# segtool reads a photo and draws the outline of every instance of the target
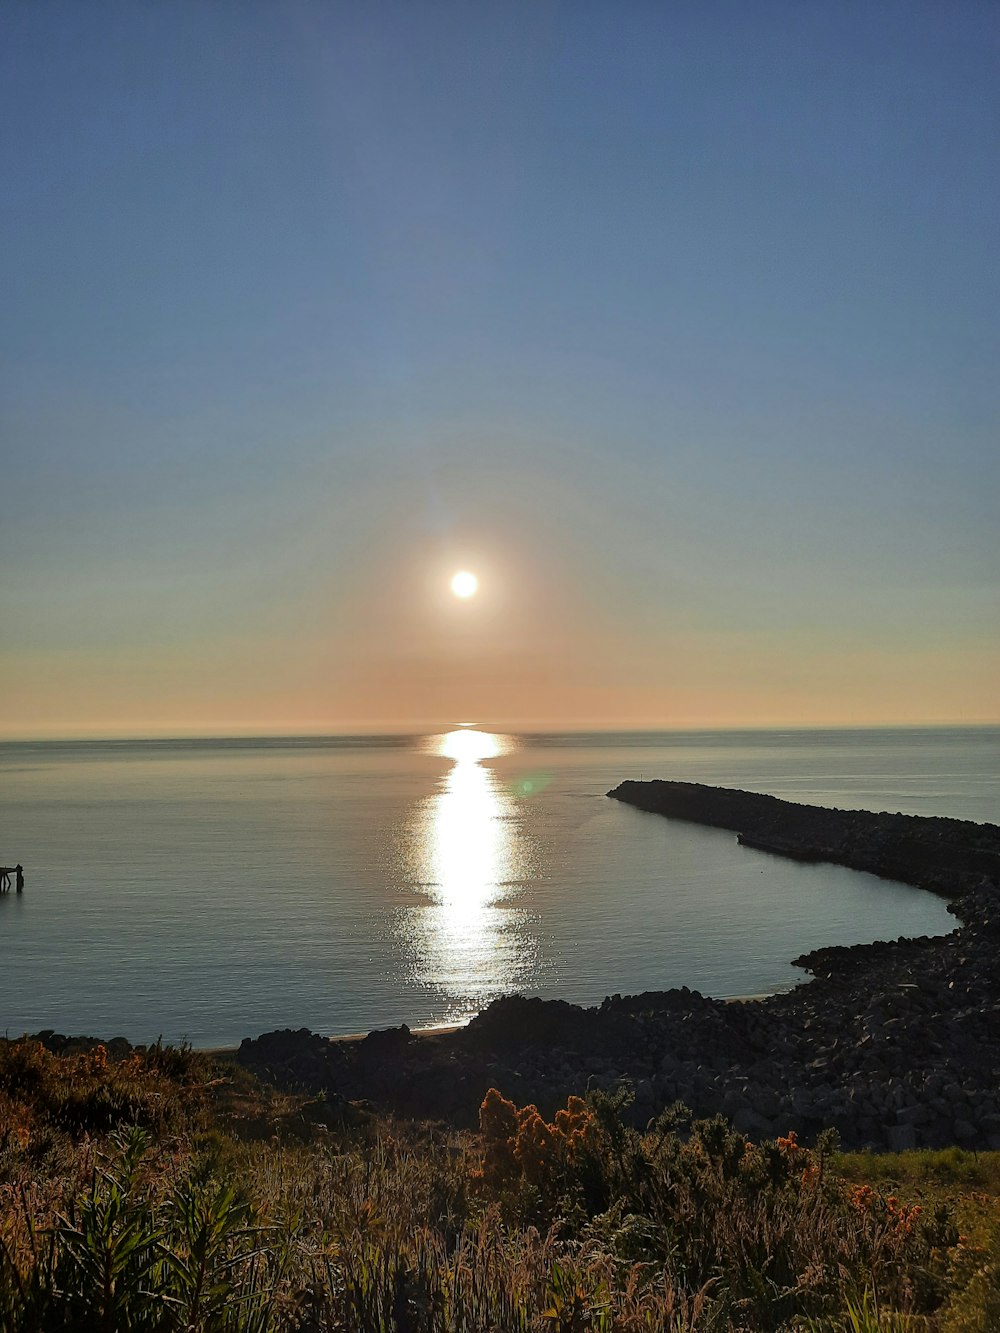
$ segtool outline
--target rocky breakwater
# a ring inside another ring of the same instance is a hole
[[[633,1120],[641,1125],[678,1099],[703,1116],[722,1112],[751,1137],[765,1137],[795,1128],[804,1139],[833,1124],[846,1145],[896,1149],[951,1144],[1000,1148],[1000,828],[960,821],[825,810],[745,793],[679,783],[625,783],[610,795],[655,812],[731,829],[750,842],[784,855],[829,861],[913,883],[947,896],[960,925],[948,935],[816,951],[795,961],[815,978],[791,992],[752,1002],[727,1004],[684,988],[609,999],[593,1009],[517,996],[498,1000],[460,1031],[418,1037],[402,1027],[351,1042],[331,1042],[304,1030],[245,1040],[239,1059],[287,1085],[319,1089],[403,1113],[473,1124],[481,1098],[490,1086],[549,1113],[570,1094],[629,1081],[635,1089]]]
[[[816,978],[811,984],[747,1007],[755,1030],[774,1040],[772,1060],[721,1072],[725,1109],[734,1108],[751,1129],[761,1121],[789,1115],[807,1130],[822,1123],[835,1123],[848,1143],[901,1148],[952,1143],[1000,1148],[1000,971],[1000,827],[957,820],[806,806],[755,793],[662,781],[623,783],[608,795],[660,815],[733,830],[742,844],[796,859],[829,862],[904,882],[945,896],[961,925],[948,935],[815,951],[793,961]],[[752,1075],[739,1084],[741,1071]]]
[[[955,900],[976,887],[984,877],[1000,882],[1000,828],[954,819],[832,809],[799,804],[762,794],[688,783],[655,780],[624,782],[608,793],[609,797],[658,815],[734,831],[743,845],[800,860],[829,862],[906,883]]]

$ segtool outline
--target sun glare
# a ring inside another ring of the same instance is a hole
[[[462,570],[455,573],[451,581],[451,589],[454,595],[462,599],[467,599],[473,596],[478,588],[478,580],[476,575],[466,570]]]

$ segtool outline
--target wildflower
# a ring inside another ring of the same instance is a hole
[[[852,1188],[849,1195],[849,1201],[852,1207],[861,1212],[868,1211],[871,1207],[876,1197],[876,1193],[872,1187],[866,1184],[861,1184]]]
[[[893,1195],[886,1200],[887,1210],[890,1218],[899,1232],[905,1235],[910,1235],[923,1210],[919,1205],[910,1205],[900,1204],[897,1196]]]
[[[102,1074],[107,1071],[109,1063],[107,1049],[102,1043],[88,1052],[82,1053],[79,1057],[78,1067],[81,1073],[93,1076]]]

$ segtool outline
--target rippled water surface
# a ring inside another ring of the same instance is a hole
[[[276,1026],[302,1026],[337,1034],[404,1022],[419,1026],[458,1021],[511,990],[593,1004],[609,993],[687,985],[718,996],[759,993],[802,979],[788,960],[814,946],[952,929],[942,901],[921,892],[835,867],[799,865],[737,846],[733,835],[644,814],[607,799],[606,791],[627,777],[662,777],[740,787],[813,803],[999,821],[998,729],[514,736],[467,727],[433,736],[281,740],[0,744],[0,860],[26,865],[26,892],[0,896],[0,1029],[12,1034],[44,1028],[223,1045]]]

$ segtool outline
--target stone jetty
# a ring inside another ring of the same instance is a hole
[[[984,877],[1000,882],[1000,829],[995,825],[944,818],[842,810],[794,803],[768,795],[688,783],[659,781],[625,781],[607,795],[646,811],[671,818],[734,831],[743,845],[804,861],[826,861],[919,887],[953,900],[975,888]]]
[[[818,950],[794,961],[814,978],[789,992],[742,1004],[715,1000],[685,988],[610,998],[593,1008],[514,996],[495,1001],[463,1030],[419,1037],[402,1026],[349,1042],[330,1041],[307,1030],[276,1032],[242,1042],[241,1062],[286,1086],[303,1087],[411,1115],[471,1124],[489,1086],[550,1113],[568,1094],[630,1081],[634,1088],[633,1118],[640,1126],[678,1099],[703,1116],[721,1112],[752,1138],[796,1130],[805,1141],[827,1126],[837,1127],[846,1146],[891,1149],[949,1145],[1000,1148],[1000,827],[953,820],[807,807],[751,793],[669,782],[627,782],[608,794],[650,812],[733,830],[745,844],[804,860],[824,860],[914,884],[945,896],[958,924],[948,935]]]

